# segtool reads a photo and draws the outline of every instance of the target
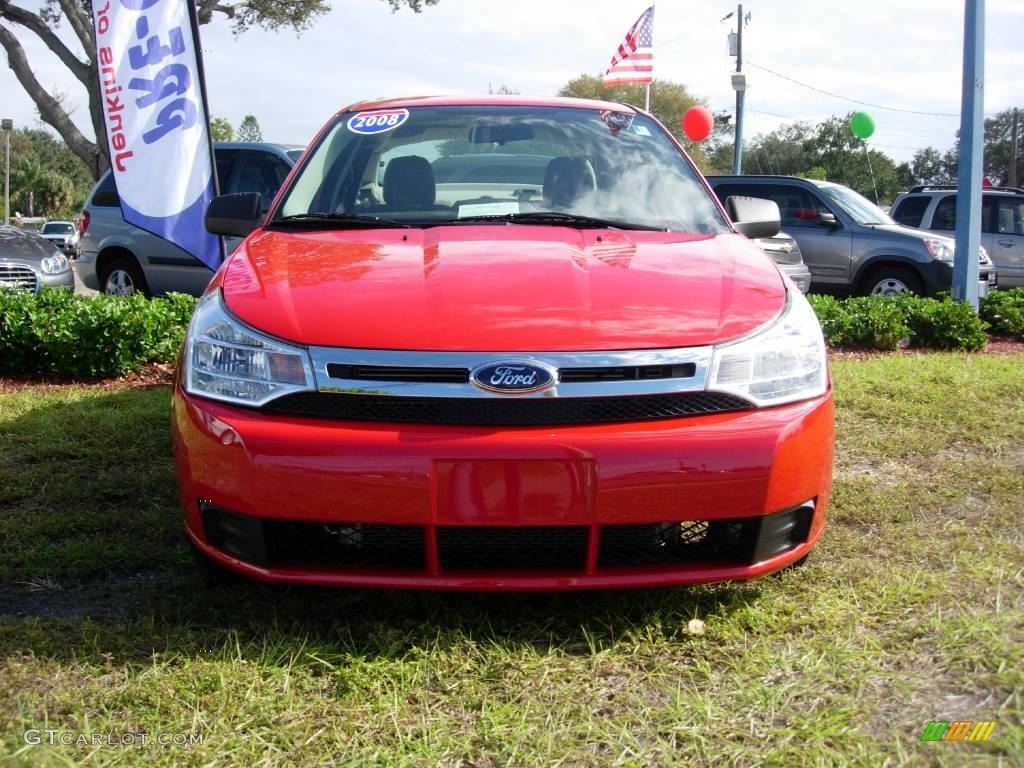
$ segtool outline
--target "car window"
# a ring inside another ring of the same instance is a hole
[[[1018,199],[1001,199],[997,201],[996,232],[1000,234],[1007,234],[1024,235],[1024,200]]]
[[[116,207],[120,205],[119,196],[116,189],[113,173],[107,172],[100,182],[93,195],[91,205],[101,207]]]
[[[42,234],[70,234],[75,231],[73,226],[67,223],[59,222],[51,222],[46,224],[45,224],[42,230]]]
[[[931,200],[930,196],[918,195],[903,197],[891,215],[894,220],[901,225],[913,227],[921,227],[923,216]]]
[[[267,152],[257,151],[241,151],[234,163],[223,190],[225,194],[252,192],[260,194],[264,211],[268,208],[291,168],[282,158]]]
[[[349,214],[386,218],[417,226],[433,226],[469,218],[550,213],[613,221],[624,225],[714,234],[728,231],[726,224],[687,158],[658,123],[625,107],[623,112],[558,106],[426,106],[341,114],[322,136],[294,178],[276,217]]]
[[[817,213],[830,213],[830,209],[809,191],[797,186],[770,184],[723,184],[715,187],[715,192],[724,205],[727,198],[733,196],[745,196],[773,200],[779,207],[781,224],[782,228],[801,227],[817,227]]]
[[[214,152],[216,164],[218,187],[222,195],[230,178],[234,162],[240,151],[236,149],[230,149],[215,147]]]
[[[941,199],[937,206],[933,215],[932,224],[930,229],[951,231],[955,229],[956,223],[956,195],[947,195]]]

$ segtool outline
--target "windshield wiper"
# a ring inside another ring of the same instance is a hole
[[[368,215],[348,213],[308,213],[291,215],[277,218],[271,221],[269,225],[293,225],[314,228],[411,228],[410,224],[395,220]]]
[[[662,227],[564,212],[552,211],[532,211],[515,213],[482,215],[461,217],[445,224],[457,224],[467,222],[473,223],[484,222],[502,222],[531,224],[571,226],[582,228],[601,228],[624,229],[654,231],[667,231],[667,227]]]

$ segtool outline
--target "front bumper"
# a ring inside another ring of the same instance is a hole
[[[833,409],[831,394],[803,403],[760,410],[637,423],[559,427],[497,428],[344,422],[272,415],[188,396],[176,386],[173,401],[173,441],[179,489],[188,534],[199,551],[224,566],[264,581],[357,586],[441,589],[569,589],[654,586],[752,578],[775,571],[805,556],[823,531],[832,469]]]
[[[801,262],[796,264],[779,264],[779,268],[788,276],[802,293],[807,294],[810,288],[811,282],[811,272],[805,263]]]

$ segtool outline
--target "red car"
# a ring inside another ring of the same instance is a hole
[[[174,452],[186,528],[197,551],[215,564],[264,581],[356,586],[446,589],[563,589],[652,586],[754,578],[802,560],[823,532],[833,458],[833,405],[822,332],[807,301],[748,237],[771,236],[778,228],[778,209],[772,202],[734,197],[725,202],[734,225],[673,136],[650,115],[624,104],[562,99],[448,97],[364,102],[341,111],[322,129],[264,216],[256,193],[218,197],[208,209],[208,230],[247,238],[218,272],[191,320],[173,400]]]

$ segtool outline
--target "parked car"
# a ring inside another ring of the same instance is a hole
[[[774,200],[779,205],[782,227],[799,243],[804,260],[811,273],[811,290],[848,294],[895,294],[908,291],[926,296],[951,290],[955,242],[951,239],[927,233],[898,224],[873,203],[849,188],[835,183],[784,176],[711,176],[707,179],[721,200],[737,194]],[[996,272],[984,248],[979,251],[979,292],[983,297],[996,283]]]
[[[77,256],[79,241],[79,233],[74,223],[69,221],[49,221],[41,228],[40,235],[51,242],[66,254],[73,258]]]
[[[982,193],[981,243],[991,257],[998,275],[998,288],[1024,287],[1024,190],[1010,187],[988,187]],[[948,185],[918,186],[898,195],[892,206],[894,219],[900,224],[952,237],[955,231],[956,217],[956,187]]]
[[[74,277],[69,260],[53,243],[34,232],[25,231],[17,227],[0,224],[0,289],[38,291],[45,287],[56,287],[74,290]]]
[[[436,97],[363,103],[340,111],[325,127],[265,217],[257,194],[218,196],[209,207],[205,226],[216,235],[248,236],[218,272],[192,317],[173,394],[173,443],[184,524],[201,562],[271,582],[440,589],[569,589],[648,586],[753,578],[802,561],[823,531],[832,471],[833,405],[822,332],[808,301],[750,239],[773,237],[780,227],[773,202],[732,196],[725,212],[671,133],[646,112],[610,102],[512,97]],[[483,157],[501,153],[481,190],[448,186],[475,182],[437,179],[432,162],[469,143]],[[544,173],[531,175],[540,155]]]
[[[81,239],[77,269],[81,280],[88,287],[108,294],[119,295],[141,292],[148,296],[161,295],[175,291],[199,296],[214,275],[209,268],[187,253],[171,243],[124,221],[113,176],[109,171],[96,184],[85,204],[80,227]],[[217,143],[214,148],[221,190],[226,193],[251,192],[258,193],[264,210],[268,206],[290,170],[302,153],[302,146],[278,144],[244,143]],[[225,240],[226,249],[229,253],[241,242],[237,237]]]
[[[767,255],[773,258],[783,272],[787,274],[801,292],[806,294],[810,290],[811,280],[811,274],[803,259],[801,250],[797,241],[786,233],[780,231],[776,236],[769,238],[759,238],[754,241]]]

